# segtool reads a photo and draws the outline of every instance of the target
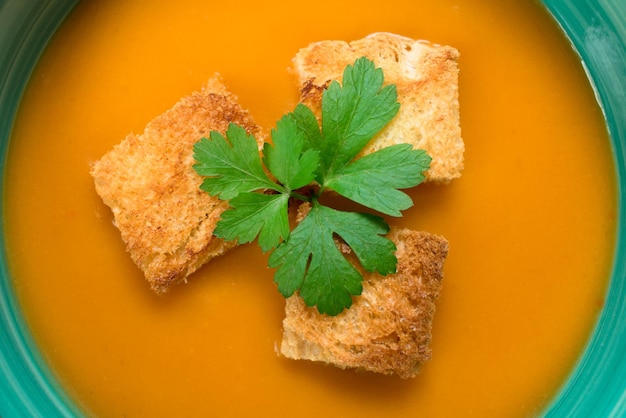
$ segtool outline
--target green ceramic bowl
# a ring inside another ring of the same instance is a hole
[[[626,195],[626,1],[614,0],[543,0],[544,4],[568,37],[582,60],[603,111],[611,138],[618,177],[619,216],[616,253],[606,303],[584,353],[572,374],[544,413],[544,416],[617,417],[626,416],[626,224],[626,209],[624,202]],[[81,416],[80,412],[68,397],[45,365],[25,325],[9,279],[3,242],[0,238],[0,416],[5,418],[16,417],[41,417]],[[16,111],[32,70],[51,37],[78,0],[0,0],[0,166],[4,168],[8,143]]]

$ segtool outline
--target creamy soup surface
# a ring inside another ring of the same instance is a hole
[[[89,415],[105,417],[239,416],[360,417],[452,416],[509,417],[535,415],[551,400],[574,367],[603,305],[616,229],[616,187],[610,148],[601,113],[579,61],[553,21],[535,3],[508,0],[362,1],[299,3],[110,0],[82,2],[55,36],[33,76],[19,112],[11,142],[6,173],[6,237],[13,282],[29,326],[49,365],[75,402]],[[276,290],[266,258],[255,245],[243,246],[204,267],[164,297],[155,296],[126,252],[109,210],[95,193],[88,166],[131,132],[140,133],[146,123],[219,72],[229,88],[262,126],[269,128],[297,103],[298,88],[289,69],[291,57],[310,42],[327,39],[353,40],[381,30],[456,47],[460,52],[460,96],[462,132],[466,145],[466,167],[461,178],[445,186],[420,186],[410,192],[416,204],[392,224],[442,234],[451,244],[433,330],[433,356],[416,379],[408,380],[283,359],[277,355],[284,302]]]

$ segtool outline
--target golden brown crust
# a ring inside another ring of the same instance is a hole
[[[308,308],[299,296],[295,295],[286,300],[286,316],[283,322],[283,339],[281,345],[281,353],[288,358],[326,362],[342,368],[356,368],[386,374],[396,374],[403,378],[415,377],[423,363],[430,359],[431,327],[443,276],[443,265],[448,252],[448,242],[442,237],[424,232],[413,231],[406,229],[392,229],[388,237],[396,243],[398,263],[396,274],[384,276],[376,274],[365,274],[362,295],[355,298],[351,308],[334,317],[319,314],[316,308]]]
[[[227,204],[199,189],[202,180],[193,169],[193,145],[212,130],[224,133],[231,122],[241,125],[262,143],[260,130],[248,113],[240,107],[235,96],[227,91],[217,74],[200,91],[183,98],[169,110],[148,123],[141,135],[130,134],[92,166],[91,173],[95,181],[96,191],[113,211],[114,223],[120,231],[131,257],[144,273],[153,290],[158,293],[166,292],[170,286],[183,281],[203,264],[234,246],[235,242],[227,242],[212,236],[215,226]]]
[[[325,41],[314,43],[300,50],[292,61],[301,86],[301,101],[319,115],[323,90],[330,80],[341,80],[344,68],[362,56],[367,56],[383,69],[386,83],[392,83],[397,86],[398,100],[401,105],[399,113],[374,139],[366,149],[366,153],[397,143],[410,143],[417,149],[425,149],[433,159],[431,167],[426,174],[427,180],[445,183],[460,176],[463,168],[464,143],[461,136],[458,95],[458,51],[452,47],[435,45],[387,33],[377,33],[349,43],[342,41]]]

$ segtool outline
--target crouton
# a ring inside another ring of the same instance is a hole
[[[228,204],[199,189],[202,179],[194,170],[193,145],[213,130],[224,133],[231,122],[242,126],[262,144],[263,134],[246,110],[241,108],[236,97],[227,90],[217,74],[201,90],[183,98],[170,109],[147,124],[141,135],[130,134],[90,168],[95,182],[96,191],[113,212],[114,221],[133,260],[143,272],[152,289],[157,293],[165,293],[172,285],[182,282],[202,265],[233,247],[236,242],[226,242],[212,235],[216,224]]]
[[[460,176],[464,165],[464,143],[461,136],[458,94],[458,64],[459,53],[454,47],[437,45],[387,33],[376,33],[350,43],[342,41],[324,41],[313,43],[299,51],[293,59],[293,67],[301,87],[301,102],[309,107],[320,117],[322,92],[332,80],[341,81],[344,68],[360,57],[366,56],[383,70],[386,84],[396,84],[400,109],[396,117],[364,148],[366,154],[393,144],[404,143],[412,144],[414,148],[426,150],[432,158],[431,168],[426,172],[426,181],[445,183]]]
[[[280,348],[281,354],[288,358],[323,362],[342,368],[352,368],[387,374],[395,374],[405,379],[413,377],[418,373],[421,365],[431,358],[431,328],[435,311],[435,302],[439,296],[443,275],[443,265],[448,252],[448,242],[442,237],[424,232],[392,228],[389,237],[397,245],[397,273],[385,276],[374,273],[365,273],[362,294],[354,298],[353,305],[336,316],[321,315],[315,307],[307,307],[302,299],[296,294],[287,299],[283,324],[283,336]]]

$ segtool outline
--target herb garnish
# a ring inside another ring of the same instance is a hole
[[[401,216],[401,211],[413,206],[411,198],[399,189],[414,187],[423,181],[431,159],[425,151],[412,149],[410,144],[393,145],[359,158],[355,158],[369,141],[395,116],[399,108],[395,85],[383,85],[383,71],[363,56],[344,69],[342,85],[334,80],[323,93],[321,121],[321,130],[314,112],[302,104],[281,118],[271,133],[273,144],[264,143],[262,160],[259,154],[256,140],[237,125],[230,124],[225,136],[215,131],[194,145],[196,163],[193,168],[204,178],[201,188],[213,196],[229,201],[230,208],[223,213],[213,234],[224,239],[247,243],[257,238],[263,252],[273,250],[269,258],[269,266],[277,269],[274,280],[283,296],[288,297],[298,290],[308,307],[316,305],[319,312],[334,316],[352,305],[352,296],[362,292],[362,275],[344,256],[335,243],[335,237],[339,237],[352,249],[363,269],[385,275],[396,271],[395,244],[384,236],[390,229],[383,218],[372,214],[340,211],[323,205],[318,198],[328,189],[364,206],[389,216]],[[290,232],[288,205],[292,197],[310,203],[311,207],[305,218]],[[312,185],[312,192],[304,195],[299,189]]]

